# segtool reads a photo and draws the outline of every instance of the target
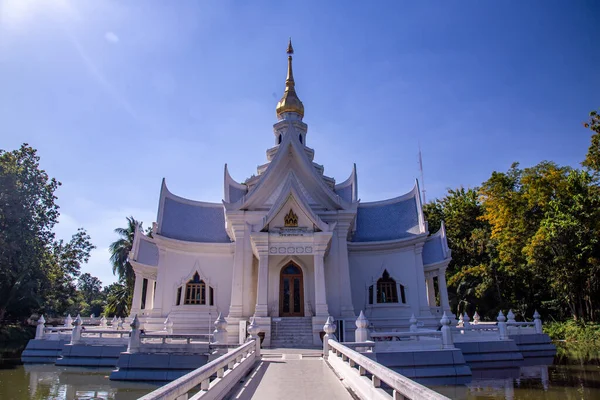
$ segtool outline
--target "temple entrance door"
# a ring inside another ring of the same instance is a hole
[[[301,269],[295,263],[289,263],[281,270],[280,283],[280,317],[290,317],[294,316],[299,317],[304,316],[304,301],[303,274]]]

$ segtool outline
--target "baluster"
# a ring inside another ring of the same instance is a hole
[[[224,368],[219,368],[217,371],[217,378],[223,378],[224,374]]]
[[[375,375],[372,375],[372,384],[374,388],[380,388],[381,384],[381,382],[379,378]]]
[[[210,384],[210,380],[208,379],[206,379],[202,381],[200,389],[204,391],[208,391],[209,389]]]

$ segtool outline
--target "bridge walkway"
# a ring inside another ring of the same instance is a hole
[[[232,392],[228,397],[229,399],[242,400],[256,399],[267,400],[275,399],[312,400],[341,400],[354,399],[328,365],[321,358],[322,350],[292,349],[263,349],[262,354],[262,359],[254,370]]]

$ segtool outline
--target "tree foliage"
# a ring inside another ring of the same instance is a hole
[[[557,319],[571,318],[583,321],[597,321],[600,316],[596,299],[600,298],[600,155],[600,116],[593,111],[585,126],[593,131],[590,148],[583,163],[584,170],[561,166],[549,161],[544,161],[532,167],[522,169],[516,162],[505,172],[495,172],[478,188],[449,190],[445,197],[425,206],[424,210],[431,228],[438,228],[441,219],[446,222],[449,243],[453,258],[447,271],[451,305],[458,311],[475,307],[479,313],[491,318],[501,309],[512,308],[523,315],[531,315],[536,308]]]
[[[57,314],[79,309],[75,280],[80,273],[81,265],[89,259],[90,252],[94,247],[88,234],[83,229],[79,229],[68,242],[55,239],[54,228],[59,218],[59,208],[56,202],[55,192],[61,184],[55,179],[50,177],[39,165],[40,159],[35,149],[24,143],[19,149],[11,151],[0,150],[0,322],[6,319],[21,319],[27,317],[33,312],[41,312]]]

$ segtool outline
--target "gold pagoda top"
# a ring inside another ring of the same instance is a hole
[[[304,107],[297,95],[295,89],[295,84],[293,76],[292,63],[292,54],[294,53],[290,37],[287,50],[288,58],[288,68],[287,72],[286,85],[283,97],[281,99],[277,104],[276,111],[277,117],[286,112],[294,112],[298,114],[302,117],[304,116]]]

